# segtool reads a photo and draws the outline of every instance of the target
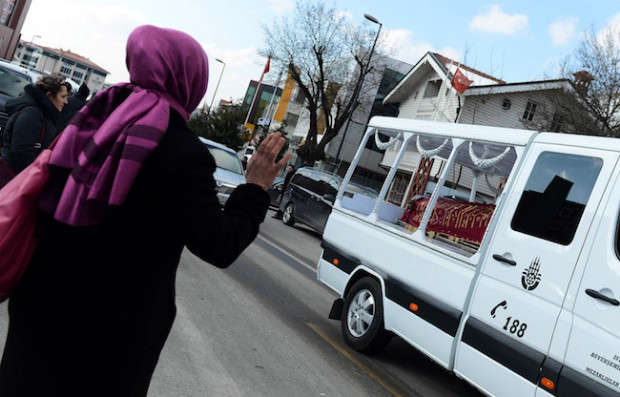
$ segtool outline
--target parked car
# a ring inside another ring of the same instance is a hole
[[[283,188],[284,179],[281,177],[276,177],[272,185],[267,191],[269,195],[270,199],[270,207],[278,207],[279,205],[279,200],[281,192]]]
[[[283,212],[282,221],[286,224],[291,226],[297,222],[305,224],[316,231],[322,234],[329,216],[338,191],[342,183],[342,178],[336,174],[308,167],[304,167],[297,170],[290,182],[278,208]],[[349,182],[346,189],[347,195],[360,194],[374,198],[378,197],[378,192],[372,188]]]
[[[246,183],[245,174],[240,160],[235,151],[222,144],[200,137],[199,138],[211,153],[215,160],[217,168],[214,174],[216,184],[217,196],[221,205],[224,206],[230,195],[238,185]]]
[[[9,116],[5,109],[6,100],[19,96],[23,91],[25,86],[33,82],[33,77],[27,70],[15,64],[4,61],[0,61],[0,134],[4,130]]]
[[[247,146],[244,157],[245,157],[246,161],[249,162],[256,149],[254,146]]]

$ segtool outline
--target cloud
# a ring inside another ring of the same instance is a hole
[[[552,23],[549,27],[549,32],[551,36],[553,45],[560,46],[569,44],[575,35],[575,26],[578,21],[574,18],[556,21]]]
[[[334,15],[334,19],[337,20],[341,19],[346,20],[350,20],[352,19],[352,15],[350,11],[348,10],[337,10]]]
[[[128,81],[128,74],[124,61],[125,45],[130,32],[136,27],[149,21],[145,15],[128,6],[121,4],[106,5],[101,3],[94,4],[73,0],[67,0],[60,9],[54,2],[38,2],[36,8],[31,6],[22,31],[24,39],[28,40],[35,35],[41,35],[35,42],[41,45],[71,51],[87,58],[109,72],[106,82]],[[59,20],[65,21],[62,25],[57,24]],[[67,40],[69,34],[71,39]]]
[[[620,42],[618,42],[620,35],[620,13],[613,16],[608,24],[597,33],[597,38],[601,43],[605,43],[605,37],[608,36],[612,38],[616,41],[615,45],[620,46]]]
[[[386,31],[382,38],[382,45],[387,54],[412,65],[418,62],[420,58],[430,51],[438,52],[443,55],[455,60],[460,59],[460,51],[450,47],[443,47],[439,50],[435,49],[432,44],[425,42],[416,42],[412,39],[414,35],[412,31],[404,29],[396,29]]]
[[[505,13],[501,10],[499,5],[492,5],[489,11],[485,14],[478,15],[474,17],[470,25],[470,29],[490,33],[496,33],[504,35],[514,35],[518,32],[527,28],[528,24],[528,19],[527,15],[519,14],[510,15]]]
[[[280,15],[285,14],[295,8],[295,4],[294,0],[268,0],[268,9],[274,13]]]

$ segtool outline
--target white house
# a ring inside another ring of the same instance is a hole
[[[570,81],[563,79],[513,83],[508,83],[463,65],[458,66],[451,60],[436,53],[429,52],[416,64],[412,70],[386,98],[384,103],[399,103],[399,118],[407,118],[513,128],[554,131],[570,131],[570,126],[565,125],[561,116],[554,111],[554,104],[550,100],[553,91],[571,88]],[[429,158],[424,164],[423,177],[418,176],[422,182],[415,181],[417,168],[421,159],[419,148],[413,147],[406,154],[398,170],[387,199],[397,204],[406,205],[406,199],[416,187],[416,183],[431,183],[444,165],[444,161],[433,161]],[[467,168],[453,169],[448,181],[454,184],[456,194],[459,186],[470,186],[472,181],[476,176]],[[450,83],[457,67],[472,81],[471,86],[460,95]],[[491,180],[480,184],[479,192],[488,200],[494,196],[496,187],[503,182],[499,180]],[[397,143],[385,151],[381,165],[386,168],[392,165],[400,147]]]
[[[399,117],[436,121],[455,122],[459,105],[459,94],[450,83],[457,68],[472,82],[472,86],[504,84],[504,81],[491,76],[465,65],[461,65],[454,61],[440,54],[428,51],[414,66],[411,70],[391,92],[385,97],[384,104],[394,103],[399,105]]]

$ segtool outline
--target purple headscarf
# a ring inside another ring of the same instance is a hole
[[[64,131],[52,153],[50,165],[72,170],[63,187],[53,187],[45,191],[41,200],[41,209],[54,214],[54,219],[67,224],[81,226],[95,225],[101,222],[106,206],[119,206],[123,203],[143,164],[160,141],[168,126],[171,106],[187,120],[206,92],[208,77],[208,64],[207,55],[197,41],[183,32],[146,25],[137,28],[129,35],[126,51],[126,62],[130,75],[130,83],[121,83],[99,93],[87,103]]]

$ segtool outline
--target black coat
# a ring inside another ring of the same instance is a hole
[[[61,112],[56,108],[43,91],[30,84],[25,87],[23,94],[18,97],[8,100],[5,107],[11,116],[7,124],[7,136],[3,138],[5,143],[2,152],[2,157],[6,159],[13,170],[19,172],[33,162],[40,150],[48,147],[53,141],[57,134],[56,124]],[[39,141],[42,132],[44,133],[40,149],[35,149],[35,144]]]
[[[86,103],[86,98],[83,98],[81,94],[77,93],[68,98],[68,103],[64,106],[62,110],[56,126],[59,132],[64,130],[71,120],[79,111]]]
[[[184,245],[194,254],[217,267],[228,267],[255,238],[269,206],[269,196],[257,185],[245,184],[236,188],[222,212],[216,194],[213,173],[216,168],[213,158],[177,113],[173,112],[169,129],[142,169],[123,206],[107,214],[102,225],[95,227],[71,227],[46,218],[40,243],[31,264],[9,300],[10,321],[7,342],[0,370],[0,397],[20,395],[73,396],[144,396],[160,352],[171,328],[175,314],[175,275]],[[209,302],[204,305],[206,310],[218,302]]]

